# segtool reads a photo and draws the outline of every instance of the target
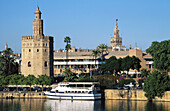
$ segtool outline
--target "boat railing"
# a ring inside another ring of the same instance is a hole
[[[68,87],[66,88],[77,89],[93,89],[90,87]]]

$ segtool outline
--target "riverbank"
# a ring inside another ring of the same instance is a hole
[[[0,98],[3,99],[11,99],[15,98],[20,99],[26,99],[37,98],[41,98],[42,99],[47,98],[43,92],[0,92]]]
[[[140,100],[138,101],[144,100],[142,101],[147,101],[147,98],[143,95],[146,93],[142,90],[117,90],[111,89],[107,89],[105,90],[104,91],[104,98],[107,100],[137,100],[135,101]],[[45,99],[47,98],[45,94],[42,92],[32,92],[34,91],[30,92],[29,91],[27,92],[0,92],[0,98],[3,99],[14,99],[12,98],[21,99]],[[155,101],[165,101],[170,102],[170,91],[166,91],[168,92],[165,92],[164,96],[161,98],[156,97],[156,98],[152,100]]]
[[[145,92],[142,90],[118,90],[110,89],[106,89],[105,92],[105,99],[108,100],[145,100],[146,102],[147,98],[145,96]],[[165,92],[164,96],[161,98],[156,97],[156,98],[152,100],[155,101],[169,101],[170,103],[170,91],[166,91],[168,92]]]

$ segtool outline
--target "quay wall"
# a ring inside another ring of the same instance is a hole
[[[142,90],[117,90],[111,89],[107,89],[103,92],[105,92],[105,99],[108,100],[147,100],[147,98],[145,96],[145,92]],[[156,98],[152,100],[155,101],[170,101],[170,91],[167,91],[163,94],[165,95],[161,98],[155,97]]]
[[[31,98],[42,98],[42,99],[46,98],[45,94],[42,92],[0,92],[0,98],[3,99],[5,98],[8,99],[12,98],[11,99],[13,98],[17,98],[21,99],[24,98],[22,99]]]

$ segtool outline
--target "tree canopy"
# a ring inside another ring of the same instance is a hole
[[[15,60],[15,59],[9,56],[5,55],[0,55],[0,75],[8,76],[9,75],[14,74],[18,74],[18,63],[13,61]]]
[[[154,41],[156,42],[152,42],[152,44],[146,51],[146,52],[151,54],[152,55],[154,68],[156,68],[160,70],[161,71],[163,71],[167,73],[170,71],[170,40],[167,40],[159,42]]]
[[[146,92],[145,95],[148,99],[149,101],[153,101],[151,100],[154,99],[157,95],[157,97],[161,97],[162,99],[162,95],[163,97],[165,91],[169,88],[170,88],[170,78],[164,73],[159,72],[157,71],[153,71],[155,72],[151,72],[153,73],[149,75],[144,82],[144,86],[143,90]]]
[[[98,48],[101,54],[101,59],[103,64],[104,56],[104,52],[107,53],[108,53],[108,46],[104,44],[100,44],[97,48]]]

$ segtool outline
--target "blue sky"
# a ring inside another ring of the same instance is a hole
[[[170,0],[1,0],[0,3],[0,50],[4,49],[6,43],[8,43],[8,46],[14,50],[14,52],[21,52],[21,40],[22,36],[32,35],[32,21],[34,18],[34,13],[38,4],[42,13],[42,18],[44,21],[44,34],[49,35],[54,37],[54,50],[64,48],[65,45],[63,41],[65,36],[71,36],[71,45],[80,48],[95,48],[102,43],[106,44],[110,46],[110,37],[113,36],[113,32],[115,24],[116,19],[119,19],[118,26],[123,38],[123,45],[129,48],[130,43],[134,49],[136,43],[140,49],[145,50],[150,46],[153,41],[161,41],[170,39]]]

